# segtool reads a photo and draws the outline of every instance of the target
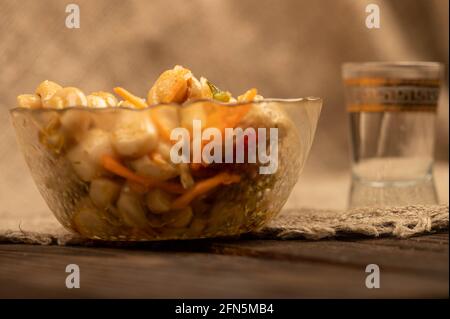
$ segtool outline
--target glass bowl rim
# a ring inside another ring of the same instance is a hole
[[[76,106],[65,107],[60,109],[52,108],[39,108],[33,109],[15,106],[9,110],[10,113],[23,112],[43,113],[46,112],[64,112],[68,110],[83,110],[91,112],[106,112],[114,110],[124,110],[137,112],[146,111],[161,106],[168,106],[187,107],[197,103],[207,102],[226,107],[234,107],[251,104],[260,104],[273,102],[287,104],[293,104],[301,102],[305,103],[308,102],[323,102],[323,98],[312,96],[306,96],[308,97],[290,98],[285,99],[281,98],[267,98],[256,101],[248,101],[229,103],[222,102],[217,100],[205,99],[199,99],[190,101],[183,104],[175,103],[162,103],[152,104],[145,108],[132,108],[121,106],[96,107]]]

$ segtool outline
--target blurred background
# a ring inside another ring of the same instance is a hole
[[[348,188],[349,164],[348,130],[340,72],[341,63],[349,61],[439,61],[448,66],[449,0],[443,0],[339,0],[302,1],[298,0],[153,0],[149,1],[93,0],[62,1],[56,0],[0,0],[0,125],[2,129],[0,136],[0,214],[16,214],[20,216],[38,211],[48,210],[32,181],[23,158],[18,149],[7,109],[14,107],[17,94],[32,92],[43,79],[50,79],[67,86],[78,86],[86,92],[101,90],[111,91],[114,86],[122,86],[143,97],[159,73],[178,64],[188,67],[197,75],[204,75],[219,86],[238,95],[250,87],[256,87],[266,97],[280,97],[319,96],[324,98],[324,105],[314,145],[299,187],[292,196],[309,206],[344,207]],[[437,179],[442,202],[448,201],[448,75],[446,77],[438,114],[436,157],[440,161]],[[81,11],[81,29],[69,29],[65,27],[65,8],[68,3],[77,3]],[[370,3],[379,4],[381,11],[381,29],[366,29],[366,7]],[[332,199],[329,194],[336,188],[340,189]],[[306,196],[310,190],[315,190],[315,196]]]

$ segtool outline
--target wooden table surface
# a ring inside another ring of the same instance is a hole
[[[299,298],[308,297],[356,298],[437,297],[449,298],[449,261],[448,232],[407,239],[355,239],[319,241],[233,240],[196,241],[141,244],[129,247],[76,247],[0,244],[0,298],[30,297],[147,298]],[[66,276],[65,267],[69,264],[77,264],[80,268],[81,288],[68,290],[65,285]],[[368,264],[377,264],[380,268],[381,288],[368,290],[365,285],[366,274],[365,269]]]

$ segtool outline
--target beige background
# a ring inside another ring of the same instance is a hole
[[[95,0],[74,0],[81,8],[81,29],[73,30],[65,28],[65,6],[70,1],[42,0],[0,0],[0,148],[0,215],[17,214],[19,219],[28,214],[47,210],[32,181],[16,144],[13,130],[9,122],[8,109],[15,105],[15,95],[33,91],[35,86],[44,79],[51,79],[66,85],[77,86],[87,91],[110,90],[114,86],[121,85],[143,96],[159,72],[176,64],[181,64],[192,69],[198,75],[204,75],[222,87],[238,94],[253,85],[266,97],[294,97],[312,95],[323,97],[325,102],[315,141],[301,184],[294,194],[296,200],[307,206],[343,207],[346,201],[349,161],[346,117],[340,75],[340,64],[345,61],[412,60],[441,61],[448,65],[449,0],[393,0],[389,1],[337,0],[302,1],[298,0],[155,0],[149,1]],[[437,177],[442,201],[448,202],[448,79],[446,81],[439,110],[438,133],[436,152],[440,161]],[[365,6],[372,2],[381,5],[381,30],[370,30],[365,27]]]

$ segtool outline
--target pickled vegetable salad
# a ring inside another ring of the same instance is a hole
[[[175,127],[192,128],[192,120],[201,119],[206,127],[215,127],[220,129],[237,127],[250,111],[251,103],[244,103],[229,108],[212,103],[205,102],[199,107],[192,108],[188,107],[174,108],[166,103],[184,104],[189,101],[203,99],[224,103],[249,102],[263,99],[254,88],[235,98],[229,92],[221,90],[202,76],[199,80],[186,68],[177,66],[162,73],[150,89],[146,98],[139,97],[121,87],[114,88],[114,92],[120,99],[111,93],[99,91],[86,95],[76,87],[63,87],[53,81],[43,81],[36,89],[34,94],[19,95],[17,99],[19,107],[31,109],[62,109],[70,107],[107,108],[123,107],[134,109],[149,109],[150,117],[140,112],[127,112],[115,121],[112,130],[106,130],[95,124],[87,112],[76,112],[79,108],[62,112],[54,112],[45,126],[40,128],[39,140],[54,156],[65,156],[80,180],[88,184],[90,202],[99,210],[109,214],[106,219],[96,216],[94,211],[82,207],[73,215],[74,228],[81,234],[92,237],[97,232],[91,228],[107,221],[135,229],[158,231],[162,226],[180,229],[190,225],[196,210],[206,210],[209,194],[221,185],[239,184],[243,175],[248,173],[249,167],[232,165],[211,165],[207,163],[175,164],[170,161],[170,130]],[[191,225],[199,230],[203,227],[196,219],[196,225]]]
[[[55,109],[62,109],[68,107],[80,106],[97,108],[116,107],[116,106],[127,107],[136,109],[145,108],[151,105],[163,103],[177,103],[182,104],[189,101],[200,99],[211,99],[226,103],[230,103],[259,100],[264,98],[257,94],[257,89],[251,89],[236,98],[233,97],[230,92],[221,90],[202,76],[198,81],[191,71],[181,66],[175,66],[173,69],[163,72],[156,81],[148,92],[146,99],[137,96],[121,87],[114,88],[114,92],[123,99],[119,101],[113,94],[107,92],[99,91],[86,95],[79,89],[74,87],[64,87],[54,82],[46,80],[41,83],[36,89],[34,94],[22,94],[17,97],[17,102],[19,107],[34,109],[44,108]]]

